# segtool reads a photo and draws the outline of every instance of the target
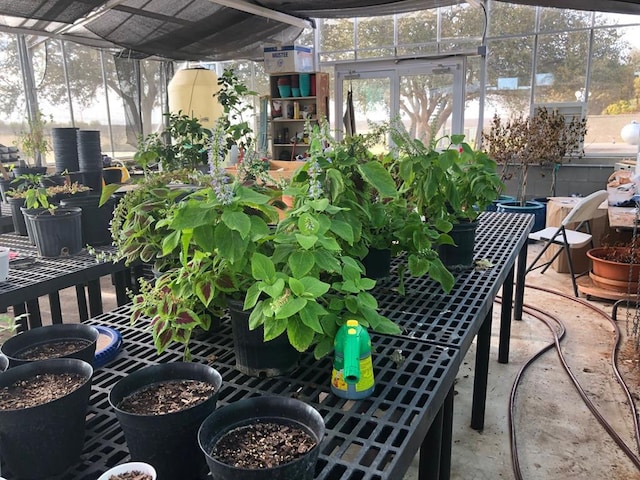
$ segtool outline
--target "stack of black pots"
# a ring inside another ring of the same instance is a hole
[[[77,145],[79,168],[83,175],[84,180],[84,184],[90,187],[94,193],[100,193],[102,189],[102,168],[103,170],[100,136],[100,132],[96,130],[79,130],[77,133]]]
[[[72,127],[68,128],[52,128],[53,149],[55,160],[56,173],[61,173],[66,171],[68,173],[79,171],[77,133],[78,129]]]

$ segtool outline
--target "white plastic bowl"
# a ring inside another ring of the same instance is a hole
[[[114,467],[109,470],[100,476],[97,480],[108,480],[111,476],[133,471],[138,471],[150,475],[152,478],[152,480],[156,480],[156,472],[153,466],[143,462],[129,462]]]

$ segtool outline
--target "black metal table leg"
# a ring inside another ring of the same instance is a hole
[[[509,354],[511,325],[513,294],[514,268],[511,268],[502,287],[502,296],[501,317],[499,343],[498,362],[501,363],[508,363],[509,359]]]
[[[442,433],[441,446],[440,465],[439,480],[450,480],[452,441],[453,411],[454,405],[454,387],[452,386],[448,393],[443,406],[443,418]]]
[[[131,275],[129,269],[126,270],[115,272],[112,276],[116,294],[117,305],[121,306],[129,302],[130,300],[127,294],[127,290],[128,286],[127,277]]]
[[[477,339],[475,369],[472,408],[471,429],[482,430],[484,426],[488,373],[490,346],[492,315],[492,310],[491,308],[478,332]]]
[[[517,264],[516,285],[515,294],[514,317],[515,320],[521,320],[522,318],[523,305],[525,285],[526,261],[527,261],[528,243],[525,241],[518,255]]]
[[[86,298],[85,287],[83,284],[75,285],[76,292],[78,309],[79,317],[81,322],[88,320],[89,316],[87,306],[87,302]]]
[[[37,298],[36,299],[30,300],[26,302],[27,310],[29,314],[28,322],[29,324],[29,328],[34,328],[42,326],[41,316],[40,311],[39,302]]]
[[[100,279],[92,280],[87,283],[89,302],[89,312],[92,318],[103,313],[103,309],[101,291]]]
[[[60,292],[56,291],[48,294],[51,313],[52,321],[53,324],[59,324],[63,323],[61,308],[60,297],[59,293]]]
[[[428,431],[421,445],[419,455],[419,480],[440,480],[440,466],[443,430],[444,406],[441,406]]]

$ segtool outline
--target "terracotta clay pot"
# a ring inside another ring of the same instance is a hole
[[[587,251],[587,256],[592,260],[592,270],[590,274],[591,279],[599,286],[606,289],[622,292],[636,292],[640,276],[640,264],[633,264],[603,259],[611,250],[622,252],[628,248],[624,247],[600,247]]]

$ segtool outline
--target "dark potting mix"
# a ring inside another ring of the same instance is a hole
[[[132,472],[127,472],[115,475],[111,475],[108,480],[152,480],[152,476],[148,474],[138,471],[130,471]]]
[[[79,351],[90,345],[90,341],[83,339],[64,339],[66,340],[53,341],[31,346],[17,353],[15,357],[24,360],[33,360],[31,361],[63,357]]]
[[[160,382],[142,388],[123,398],[117,408],[130,413],[148,415],[158,415],[172,413],[192,407],[209,399],[215,392],[215,386],[209,383],[193,380],[174,380],[170,381]]]
[[[226,433],[217,441],[212,450],[211,456],[221,462],[238,468],[251,469],[263,469],[276,467],[291,462],[304,455],[316,445],[316,440],[305,430],[294,425],[270,422],[257,422],[252,424],[236,428]]]
[[[14,410],[32,407],[53,401],[66,395],[78,389],[84,384],[86,380],[83,376],[76,374],[49,374],[38,374],[31,378],[18,381],[11,385],[0,388],[0,410]]]

